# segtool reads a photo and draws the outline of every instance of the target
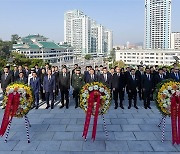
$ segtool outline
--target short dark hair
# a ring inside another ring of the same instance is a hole
[[[158,71],[162,71],[160,70],[164,71],[162,70],[164,69],[160,68],[159,67]]]

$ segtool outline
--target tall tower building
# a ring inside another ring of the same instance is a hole
[[[65,12],[64,17],[64,41],[66,42],[74,48],[75,54],[84,55],[86,54],[101,55],[107,54],[110,49],[113,45],[112,44],[113,40],[112,35],[112,31],[106,31],[105,27],[101,24],[97,24],[96,21],[92,19],[86,15],[81,11],[77,10],[73,10]]]
[[[72,26],[72,19],[80,17],[82,14],[83,16],[83,12],[79,10],[69,10],[71,11],[67,11],[64,15],[64,41],[71,45],[72,29],[71,30]]]
[[[147,49],[168,49],[170,48],[170,44],[171,26],[171,0],[145,0],[145,34],[144,47]]]

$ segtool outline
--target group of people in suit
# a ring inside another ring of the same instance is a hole
[[[155,89],[157,84],[166,79],[170,78],[180,83],[180,72],[177,66],[172,67],[169,72],[165,66],[159,69],[159,66],[151,67],[138,66],[138,70],[131,67],[121,68],[117,66],[108,70],[108,67],[99,66],[95,66],[95,69],[91,66],[86,66],[84,73],[81,73],[81,68],[75,63],[74,68],[71,73],[65,65],[63,65],[60,71],[58,66],[54,66],[50,67],[50,65],[46,63],[45,67],[39,68],[38,64],[30,70],[26,64],[24,67],[15,65],[12,71],[9,66],[4,67],[4,69],[1,74],[1,88],[5,94],[6,87],[11,83],[16,81],[25,83],[32,87],[35,103],[35,108],[38,109],[39,107],[39,101],[40,99],[47,104],[46,108],[47,110],[50,106],[52,110],[54,107],[54,103],[57,99],[60,93],[61,100],[61,104],[60,108],[64,108],[66,99],[66,108],[69,109],[69,92],[72,85],[73,91],[73,97],[75,101],[75,108],[79,107],[80,95],[80,91],[82,87],[85,83],[97,82],[101,82],[107,86],[111,90],[112,98],[114,99],[115,107],[116,110],[119,106],[124,110],[124,98],[126,92],[128,95],[128,103],[129,101],[128,109],[130,109],[133,104],[136,109],[138,109],[137,102],[137,95],[139,95],[139,99],[144,101],[144,108],[147,109],[147,108],[151,109],[150,102],[152,99],[152,94]]]

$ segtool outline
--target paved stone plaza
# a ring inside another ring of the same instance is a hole
[[[115,111],[112,105],[109,111],[105,116],[109,136],[109,140],[107,140],[105,135],[102,118],[100,116],[98,122],[97,137],[95,142],[91,142],[91,137],[92,127],[89,128],[90,132],[88,136],[88,140],[86,142],[82,139],[83,123],[84,125],[85,116],[84,112],[80,109],[74,109],[74,101],[71,101],[70,107],[68,110],[64,109],[59,109],[59,106],[56,106],[54,110],[45,110],[45,105],[43,105],[37,110],[32,110],[28,115],[30,121],[32,125],[30,129],[30,134],[31,142],[29,145],[27,142],[25,125],[24,124],[24,119],[20,119],[14,118],[13,120],[8,142],[4,144],[4,137],[0,139],[0,154],[115,154],[119,153],[128,154],[149,154],[153,153],[162,154],[169,154],[180,153],[180,146],[173,146],[171,142],[171,131],[170,118],[167,119],[166,131],[165,136],[165,142],[161,144],[161,130],[157,126],[158,123],[161,116],[155,106],[153,105],[152,110],[146,110],[142,108],[142,102],[137,102],[141,109],[136,110],[132,107],[129,111],[127,108],[127,102],[125,102],[125,109],[123,110],[119,108]],[[3,113],[4,111],[0,109],[0,119],[2,119]]]

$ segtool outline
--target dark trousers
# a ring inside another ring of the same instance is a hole
[[[128,92],[129,104],[130,108],[132,105],[132,99],[134,102],[134,106],[137,106],[137,90],[131,90],[131,92]]]
[[[51,101],[51,106],[54,106],[53,95],[55,94],[52,92],[46,92],[45,94],[47,106],[50,106],[49,101]]]
[[[143,92],[141,87],[138,88],[139,99],[142,100],[143,98]]]
[[[74,95],[76,106],[77,108],[79,106],[80,96],[80,89],[74,89]]]
[[[143,97],[144,100],[144,107],[150,106],[150,103],[152,90],[146,90],[143,92],[144,98]]]
[[[119,89],[115,89],[115,91],[113,91],[113,96],[115,103],[116,108],[118,105],[118,96],[120,101],[120,106],[123,106],[123,103],[122,103],[124,99],[124,92],[121,88],[121,90]]]
[[[66,100],[66,107],[69,107],[69,90],[67,89],[62,89],[61,92],[61,102],[63,107],[64,105],[64,97]]]
[[[35,106],[39,106],[39,93],[34,93]]]
[[[45,95],[45,93],[43,93],[43,87],[41,87],[40,92],[40,96],[43,102],[44,101],[46,100]]]
[[[59,87],[60,86],[56,85],[55,92],[55,97],[59,96],[58,95],[59,93]],[[57,98],[55,98],[55,99],[56,99]]]

